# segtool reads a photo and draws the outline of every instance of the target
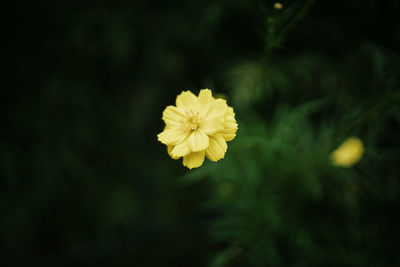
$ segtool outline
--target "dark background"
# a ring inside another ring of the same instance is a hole
[[[282,1],[283,9],[273,9],[274,1],[259,0],[183,1],[99,1],[8,1],[3,10],[2,59],[4,74],[1,93],[0,186],[0,266],[340,266],[398,266],[400,242],[398,210],[399,206],[399,159],[400,98],[399,89],[400,5],[398,1],[359,0],[347,1]],[[234,108],[239,125],[238,137],[229,143],[226,158],[216,163],[207,162],[197,170],[191,171],[168,157],[165,146],[158,142],[156,136],[163,129],[162,112],[183,89],[197,92],[202,88],[211,88],[214,94],[223,94]],[[354,134],[365,143],[366,152],[360,163],[347,169],[330,166],[329,155],[344,139]]]

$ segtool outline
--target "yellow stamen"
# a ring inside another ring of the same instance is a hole
[[[183,129],[186,130],[194,131],[198,129],[202,121],[202,117],[201,117],[199,112],[198,111],[190,110],[185,112],[188,118],[187,120],[183,121],[182,122],[181,120]]]

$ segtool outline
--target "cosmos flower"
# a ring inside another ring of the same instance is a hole
[[[278,10],[283,8],[283,5],[279,2],[275,2],[273,6],[275,10],[276,8]]]
[[[158,134],[158,140],[167,146],[169,155],[174,159],[183,158],[183,165],[190,169],[199,167],[203,164],[205,156],[212,161],[217,161],[223,158],[227,150],[227,141],[231,141],[235,138],[238,127],[235,118],[235,114],[233,108],[228,106],[225,99],[215,99],[209,89],[202,89],[197,97],[191,91],[185,91],[176,97],[176,106],[167,106],[163,113],[162,118],[166,125],[164,131]]]
[[[334,165],[342,167],[350,167],[357,163],[361,158],[363,154],[364,150],[362,141],[359,138],[355,137],[351,137],[346,140],[334,151],[333,151],[331,155],[331,159]]]

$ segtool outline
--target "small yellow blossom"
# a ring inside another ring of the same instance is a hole
[[[203,164],[205,156],[212,161],[217,161],[223,158],[227,150],[227,145],[226,141],[230,141],[235,138],[238,127],[235,118],[235,114],[233,108],[228,106],[225,99],[215,99],[209,89],[201,89],[198,97],[189,91],[185,91],[176,97],[176,106],[167,106],[163,113],[162,118],[166,125],[163,132],[157,135],[159,141],[167,146],[168,153],[174,160],[183,157],[183,165],[190,169],[199,167]]]
[[[273,7],[278,10],[283,8],[283,5],[279,2],[275,2],[277,3],[274,3]]]
[[[332,152],[331,157],[331,159],[334,165],[342,167],[350,167],[357,163],[361,158],[363,154],[364,150],[363,144],[361,140],[359,138],[355,137],[350,137],[341,144],[336,150]]]

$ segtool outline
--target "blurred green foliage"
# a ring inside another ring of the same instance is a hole
[[[400,46],[399,2],[374,0],[332,1],[293,0],[281,1],[283,9],[274,9],[274,1],[265,0],[177,1],[100,1],[76,3],[61,1],[48,2],[12,1],[6,3],[5,12],[11,16],[5,24],[4,65],[10,71],[4,77],[1,108],[2,120],[0,160],[0,266],[356,266],[398,266],[400,238],[398,227],[400,140],[400,60],[398,50]],[[237,138],[229,143],[226,157],[217,163],[207,162],[199,169],[189,171],[168,156],[164,146],[156,141],[156,136],[162,129],[161,112],[183,90],[197,91],[206,87],[227,96],[229,105],[234,106],[239,127]],[[351,168],[333,167],[329,155],[349,136],[357,136],[364,142],[366,151],[360,162]]]

